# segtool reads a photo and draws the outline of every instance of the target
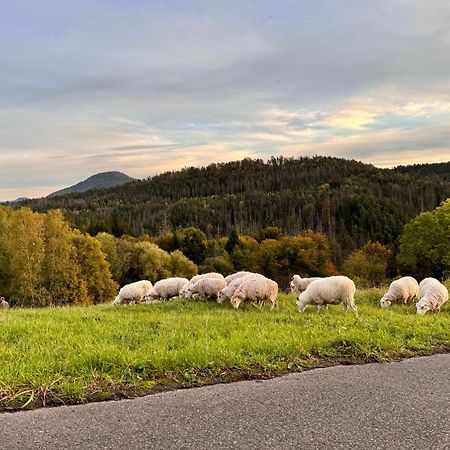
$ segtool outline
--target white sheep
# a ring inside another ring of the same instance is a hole
[[[125,285],[121,288],[118,294],[113,303],[115,305],[141,302],[144,298],[150,291],[152,287],[152,283],[147,280],[141,280],[136,282]]]
[[[216,278],[203,278],[198,280],[193,283],[189,283],[189,285],[183,289],[183,293],[185,298],[212,298],[216,299],[220,291],[227,286],[227,285],[224,279]]]
[[[242,301],[248,301],[256,305],[261,305],[265,300],[269,300],[272,304],[272,309],[277,306],[278,284],[274,281],[258,274],[250,275],[243,278],[242,283],[239,285],[230,299],[231,303],[234,308],[238,308]]]
[[[418,296],[419,300],[416,304],[416,312],[420,315],[424,315],[428,311],[439,311],[442,305],[447,301],[449,296],[447,288],[441,283],[437,279],[431,278],[426,278],[420,283],[419,288],[419,294]]]
[[[229,284],[235,280],[242,277],[252,274],[252,272],[246,271],[241,271],[234,273],[225,277],[225,281]]]
[[[356,317],[358,317],[357,310],[354,300],[354,296],[356,289],[354,282],[346,276],[333,276],[314,281],[308,286],[305,291],[299,294],[297,302],[296,302],[299,312],[303,312],[308,305],[317,305],[318,311],[322,305],[343,303],[345,312],[350,308],[352,309]]]
[[[249,272],[239,272],[245,274],[230,281],[228,285],[218,293],[217,302],[222,303],[227,300],[230,300],[233,295],[238,287],[242,284],[245,279],[250,276],[259,276],[265,278],[263,275],[261,275]],[[225,280],[226,282],[228,277],[226,277]]]
[[[418,282],[413,277],[407,276],[393,281],[390,285],[388,290],[383,296],[380,301],[381,307],[388,307],[394,302],[404,303],[406,305],[408,301],[418,296],[419,286]]]
[[[4,297],[0,297],[0,309],[8,309],[10,307],[8,302],[6,301]]]
[[[302,278],[298,275],[294,275],[290,283],[290,288],[292,293],[296,293],[298,294],[302,292],[307,289],[307,288],[312,282],[323,278],[320,277]]]
[[[191,298],[190,289],[196,282],[202,279],[208,279],[206,278],[224,280],[224,278],[222,274],[211,272],[212,273],[208,273],[197,275],[192,278],[191,279],[188,284],[183,287],[180,291],[179,296],[183,298]]]
[[[224,279],[224,276],[221,274],[220,273],[210,272],[211,273],[200,274],[195,276],[190,279],[191,284],[192,283],[204,278],[211,278]]]
[[[178,296],[183,287],[189,283],[188,279],[180,277],[170,277],[156,282],[144,299],[146,303],[150,303],[155,300],[161,298],[165,300]]]

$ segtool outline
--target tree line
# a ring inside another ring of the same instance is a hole
[[[324,234],[328,239],[333,263],[340,268],[348,255],[369,241],[380,241],[384,246],[395,243],[405,224],[419,213],[433,209],[450,196],[450,181],[413,168],[407,174],[403,168],[393,170],[377,168],[371,165],[330,157],[279,158],[267,161],[249,159],[199,168],[188,168],[175,172],[170,172],[110,189],[28,201],[25,205],[36,211],[44,212],[54,208],[60,208],[71,225],[94,236],[103,231],[118,237],[124,234],[137,237],[144,235],[159,236],[182,229],[193,227],[199,228],[209,239],[227,236],[234,229],[241,234],[255,237],[261,229],[272,226],[278,227],[289,235],[298,235],[308,230]]]
[[[396,245],[388,245],[371,240],[348,254],[340,269],[334,265],[329,240],[324,234],[308,230],[291,236],[277,227],[266,227],[253,236],[240,234],[234,228],[224,237],[210,238],[199,228],[191,227],[155,236],[144,235],[137,237],[126,235],[118,237],[103,231],[94,237],[71,227],[60,210],[52,210],[45,213],[36,213],[27,208],[14,210],[0,206],[0,295],[5,296],[14,305],[29,306],[88,305],[112,301],[120,286],[141,279],[147,279],[153,282],[172,276],[191,277],[197,273],[218,272],[227,275],[240,270],[245,270],[260,273],[278,282],[281,289],[286,289],[293,274],[304,276],[327,276],[340,273],[350,276],[360,288],[385,285],[388,280],[401,275],[411,275],[421,279],[428,276],[444,279],[450,277],[450,198],[432,211],[419,214],[405,226]]]

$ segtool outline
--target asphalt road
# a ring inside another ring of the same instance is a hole
[[[1,450],[90,449],[281,449],[287,448],[306,449],[450,449],[450,354],[406,360],[399,363],[336,367],[289,375],[270,380],[233,383],[165,393],[132,400],[100,403],[71,407],[63,407],[0,415],[0,446]]]

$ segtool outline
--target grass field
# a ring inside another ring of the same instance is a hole
[[[374,361],[387,361],[401,357],[450,350],[450,304],[445,305],[441,313],[416,316],[414,306],[395,306],[385,310],[379,308],[378,303],[382,290],[358,291],[356,298],[360,316],[358,320],[350,313],[343,315],[342,306],[333,306],[318,313],[311,307],[301,314],[295,310],[295,296],[280,294],[280,308],[273,312],[268,305],[259,310],[249,304],[237,310],[212,302],[177,300],[152,305],[102,306],[83,308],[22,309],[0,311],[0,410],[26,408],[67,403],[75,403],[139,395],[164,389],[256,377],[267,377],[278,373],[339,363],[360,363]]]

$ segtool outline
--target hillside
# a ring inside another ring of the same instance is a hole
[[[109,171],[96,174],[90,177],[85,180],[67,188],[55,192],[49,195],[49,197],[61,196],[72,193],[80,193],[95,189],[105,189],[124,184],[134,181],[134,179],[123,173],[115,171]]]
[[[446,162],[442,163],[420,164],[409,165],[407,166],[397,166],[394,170],[401,173],[417,175],[421,177],[431,177],[436,178],[442,180],[450,181],[450,162]]]
[[[360,162],[329,157],[275,158],[267,161],[249,159],[199,168],[188,168],[175,172],[168,172],[151,178],[101,191],[93,191],[30,201],[24,204],[37,211],[45,211],[52,208],[61,208],[74,225],[93,234],[103,230],[118,235],[124,234],[139,235],[146,233],[156,235],[182,227],[195,226],[200,228],[209,236],[224,236],[234,227],[244,234],[256,235],[264,226],[277,226],[292,234],[307,229],[325,233],[330,241],[335,258],[338,262],[344,254],[370,240],[378,240],[384,243],[393,243],[402,230],[405,223],[422,211],[433,209],[450,195],[450,182],[434,177],[419,177],[394,170],[381,169]]]

